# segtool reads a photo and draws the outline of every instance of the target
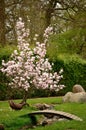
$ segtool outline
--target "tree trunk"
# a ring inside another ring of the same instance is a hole
[[[28,107],[30,105],[27,103],[28,93],[26,90],[24,93],[23,100],[20,102],[23,103],[25,102]]]
[[[5,1],[4,0],[0,0],[0,44],[4,46],[5,44]]]
[[[56,7],[57,0],[50,0],[46,10],[45,13],[45,28],[47,28],[51,23],[52,14],[55,10],[55,5]]]

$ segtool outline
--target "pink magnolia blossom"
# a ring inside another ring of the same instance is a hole
[[[40,89],[39,88],[45,89],[49,88],[52,90],[54,90],[59,91],[59,90],[64,88],[64,85],[58,85],[61,78],[63,78],[62,74],[63,70],[61,69],[59,73],[55,72],[53,72],[52,66],[49,62],[48,58],[46,58],[46,43],[50,34],[52,34],[52,27],[48,27],[45,31],[44,36],[44,43],[39,43],[41,42],[36,41],[36,46],[32,49],[30,48],[27,38],[28,40],[29,34],[29,29],[25,30],[24,26],[21,17],[17,23],[16,27],[18,39],[18,49],[13,52],[11,56],[11,60],[5,63],[4,59],[2,62],[2,66],[1,71],[11,78],[11,82],[9,84],[13,89],[13,87],[18,88],[24,88],[27,92],[29,87],[30,88],[33,84],[36,88]],[[39,37],[38,36],[36,33],[35,38]]]

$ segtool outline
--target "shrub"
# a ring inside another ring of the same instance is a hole
[[[4,61],[8,61],[8,60],[11,54],[16,47],[16,46],[11,45],[7,45],[3,48],[4,47],[0,47],[0,67],[2,63],[2,59],[6,60]]]
[[[60,96],[60,94],[62,95],[69,91],[73,91],[72,90],[73,85],[78,84],[82,85],[86,91],[86,75],[85,77],[86,73],[86,68],[85,70],[86,66],[86,61],[82,60],[79,56],[75,55],[62,54],[61,53],[58,57],[53,59],[53,58],[50,59],[52,63],[52,61],[54,62],[54,66],[53,67],[54,71],[58,71],[58,69],[63,68],[64,71],[63,76],[63,80],[60,82],[66,86],[66,88],[58,93]]]
[[[7,98],[8,93],[7,95],[8,92],[7,89],[7,84],[6,83],[8,79],[7,78],[0,70],[0,100],[8,99]],[[9,61],[8,60],[11,54],[16,47],[17,46],[14,46],[6,45],[4,48],[0,46],[0,68],[1,66],[3,58],[5,61]]]

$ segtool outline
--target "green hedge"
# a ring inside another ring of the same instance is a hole
[[[3,100],[8,98],[9,93],[8,89],[9,91],[7,83],[8,81],[7,77],[4,75],[3,74],[0,70],[0,100]],[[11,45],[6,45],[6,46],[2,48],[0,45],[0,67],[1,69],[2,61],[3,60],[8,61],[9,58],[11,54],[16,47],[17,46],[11,46],[13,45],[9,46]]]
[[[86,91],[86,61],[82,60],[79,56],[75,55],[61,54],[56,58],[52,59],[53,58],[49,59],[52,60],[50,61],[54,63],[53,69],[55,70],[53,71],[59,71],[59,69],[63,68],[64,72],[63,75],[63,80],[60,82],[66,86],[67,87],[58,93],[60,96],[60,94],[62,95],[69,91],[73,91],[72,90],[73,85],[78,84],[82,85]]]
[[[3,58],[5,61],[8,61],[9,58],[14,49],[16,49],[16,46],[10,45],[6,45],[6,46],[2,48],[1,46],[0,49],[0,67],[2,63]]]

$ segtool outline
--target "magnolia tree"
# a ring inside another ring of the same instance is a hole
[[[18,49],[13,52],[9,61],[5,63],[4,59],[2,62],[2,66],[1,71],[7,75],[11,79],[9,85],[13,88],[21,88],[25,90],[27,92],[29,88],[33,86],[37,88],[37,89],[41,88],[42,89],[47,89],[49,88],[51,90],[59,91],[59,90],[64,88],[64,85],[59,85],[59,82],[63,76],[62,75],[63,70],[62,69],[58,72],[60,73],[54,72],[53,71],[52,66],[49,62],[48,58],[44,57],[46,56],[46,45],[48,38],[52,31],[52,27],[49,27],[45,30],[44,35],[44,42],[42,43],[38,42],[37,39],[38,35],[36,34],[34,38],[35,42],[36,42],[36,46],[34,48],[30,48],[29,43],[30,38],[28,41],[29,33],[30,33],[29,29],[25,29],[24,27],[24,23],[23,23],[21,18],[20,18],[16,25],[17,34],[18,38]]]

